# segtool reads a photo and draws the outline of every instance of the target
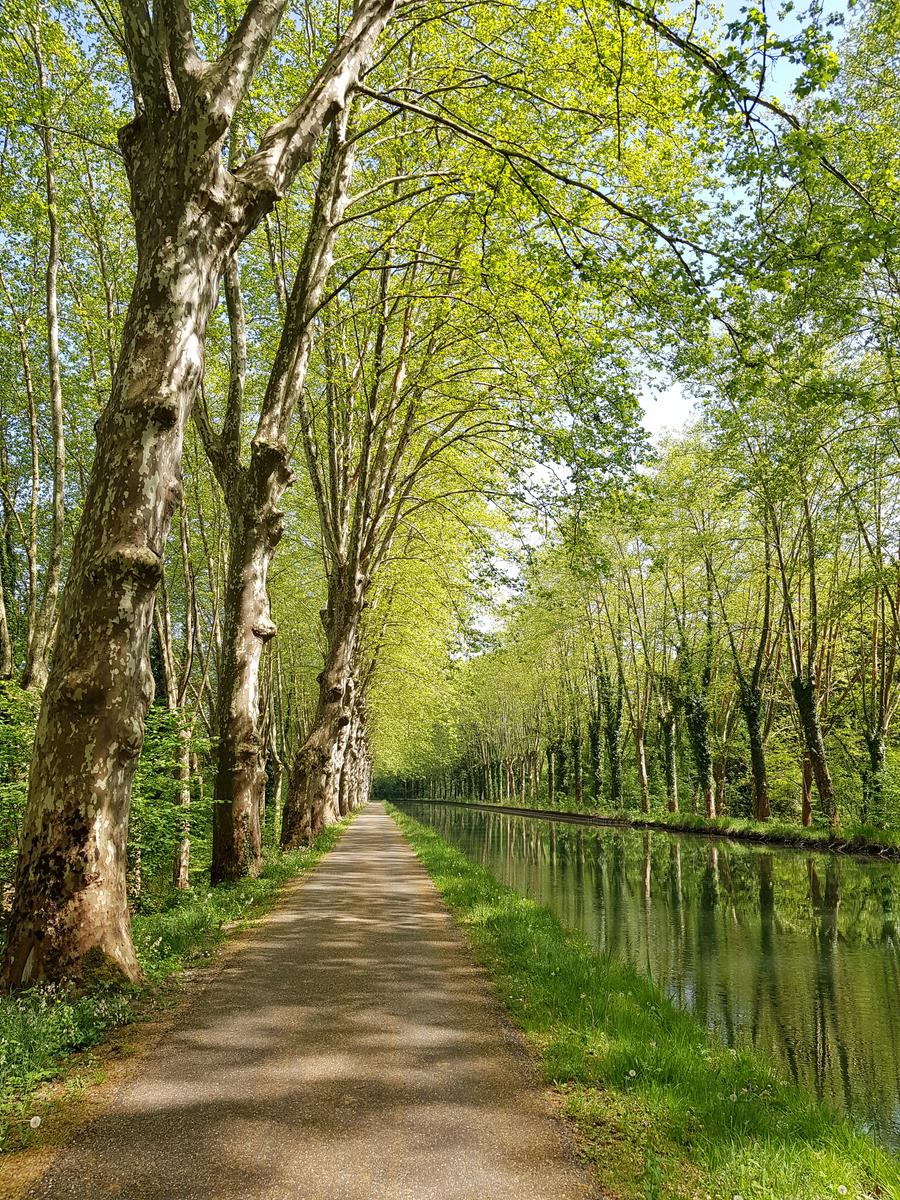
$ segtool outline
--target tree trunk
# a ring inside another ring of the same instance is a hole
[[[740,701],[747,729],[750,753],[752,794],[751,801],[751,809],[753,818],[760,821],[767,821],[771,815],[770,803],[762,722],[762,695],[759,689],[748,685],[741,688]]]
[[[176,890],[187,890],[190,884],[189,874],[190,864],[191,746],[191,730],[185,725],[179,731],[179,747],[177,768],[178,788],[178,802],[180,813],[179,841],[173,864],[173,885]]]
[[[265,792],[265,750],[261,734],[260,669],[263,647],[275,633],[267,592],[268,570],[283,532],[283,515],[278,506],[291,480],[289,432],[295,401],[303,387],[312,344],[312,321],[330,271],[335,236],[344,212],[352,168],[352,152],[346,144],[344,120],[338,120],[332,130],[320,174],[311,221],[299,267],[287,302],[283,331],[262,404],[248,467],[241,463],[241,421],[246,360],[246,336],[237,265],[233,259],[225,276],[232,349],[227,415],[220,436],[213,432],[203,403],[198,408],[198,427],[229,506],[229,570],[223,622],[224,656],[217,707],[217,768],[214,787],[212,883],[234,880],[257,871],[261,860],[261,834],[258,816]],[[337,813],[339,776],[330,802]]]
[[[662,728],[665,778],[666,786],[667,808],[670,813],[675,813],[679,812],[677,765],[676,715],[674,709],[668,709],[660,716],[660,723]]]
[[[273,829],[276,837],[280,831],[282,807],[282,797],[284,770],[284,762],[277,741],[277,735],[274,731],[270,739],[270,752],[273,765],[273,782],[272,786],[273,802]],[[273,726],[276,719],[273,715]]]
[[[823,734],[819,717],[817,688],[814,679],[795,676],[792,680],[792,690],[799,715],[806,756],[811,767],[823,814],[833,828],[839,828],[839,818],[834,787],[828,766]]]
[[[0,679],[10,679],[13,672],[13,650],[7,616],[6,601],[6,586],[3,576],[2,564],[0,567]]]
[[[684,699],[688,730],[697,776],[699,790],[702,798],[706,817],[712,819],[716,817],[715,784],[713,772],[713,759],[709,739],[709,716],[708,703],[705,695],[697,692],[691,692]]]
[[[60,244],[55,173],[55,155],[52,130],[47,122],[45,80],[39,28],[35,25],[32,30],[38,74],[42,123],[40,133],[44,159],[49,241],[46,275],[47,354],[53,452],[53,481],[50,547],[42,598],[36,613],[27,648],[23,687],[41,689],[46,685],[48,672],[47,661],[56,619],[57,601],[61,575],[65,513],[65,449],[59,335],[58,275],[60,260]]]
[[[338,804],[339,816],[346,817],[352,809],[354,802],[354,795],[358,781],[358,774],[361,766],[359,746],[357,737],[358,727],[358,718],[355,713],[350,725],[350,734],[348,738],[347,748],[341,765]],[[429,787],[425,792],[428,796]]]
[[[863,732],[868,754],[868,760],[863,773],[864,808],[863,819],[877,824],[885,819],[884,802],[886,767],[886,741],[883,729],[877,728],[868,728]]]
[[[634,730],[637,772],[640,796],[641,812],[647,815],[650,811],[649,782],[646,758],[645,731],[643,725],[636,724]]]
[[[142,743],[144,719],[154,691],[147,651],[155,596],[172,512],[180,497],[179,469],[186,413],[200,379],[206,324],[215,301],[221,260],[220,238],[210,214],[189,213],[158,231],[153,245],[143,246],[111,400],[97,424],[96,457],[62,603],[54,669],[45,690],[36,735],[4,970],[9,986],[68,977],[91,967],[106,968],[132,981],[140,975],[131,940],[125,885],[125,851],[131,783]]]
[[[801,822],[803,827],[809,827],[812,823],[812,798],[813,776],[812,764],[805,752],[802,764],[802,789],[801,812]]]
[[[552,744],[547,746],[546,752],[547,768],[548,794],[547,794],[549,807],[554,807],[556,795],[555,774],[555,748]]]
[[[622,771],[620,737],[621,721],[621,704],[606,706],[604,725],[604,736],[606,748],[610,794],[610,804],[613,809],[620,809],[622,805]]]
[[[363,583],[344,568],[336,568],[329,579],[329,602],[322,615],[327,641],[325,664],[319,678],[320,690],[316,715],[312,729],[297,753],[292,768],[282,821],[281,844],[283,849],[294,849],[313,838],[325,825],[335,785],[338,781],[346,728],[351,719],[354,697],[354,670],[359,624],[363,602]]]
[[[580,724],[576,718],[573,727],[573,731],[570,738],[570,752],[572,767],[572,793],[576,809],[580,811],[583,807],[584,796],[583,791],[583,772],[581,754],[582,748]]]
[[[217,701],[217,766],[214,783],[211,882],[216,884],[258,872],[261,859],[260,798],[265,788],[265,756],[260,717],[260,664],[265,643],[277,632],[271,619],[266,583],[268,566],[282,533],[283,519],[274,502],[259,504],[259,497],[240,487],[230,511],[230,553],[223,619],[223,654]],[[250,472],[244,482],[251,483]]]
[[[567,784],[567,759],[564,740],[561,736],[555,744],[554,749],[556,766],[555,771],[556,791],[559,793],[565,793]]]
[[[599,712],[593,711],[590,716],[588,723],[588,733],[589,753],[591,772],[591,795],[595,802],[599,802],[602,798],[602,777],[601,718]]]

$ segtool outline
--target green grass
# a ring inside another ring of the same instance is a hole
[[[437,833],[392,807],[391,813],[428,870],[494,982],[506,1008],[539,1053],[544,1073],[560,1092],[583,1149],[610,1200],[830,1200],[835,1197],[900,1199],[900,1165],[875,1143],[803,1091],[783,1081],[762,1056],[750,1051],[734,1052],[715,1040],[695,1018],[675,1008],[652,983],[626,966],[597,954],[579,934],[566,931],[548,909],[504,886],[440,838]]]
[[[268,855],[261,875],[211,889],[204,886],[174,895],[165,910],[133,918],[133,937],[146,982],[135,988],[101,987],[84,994],[53,987],[34,988],[13,996],[0,997],[0,1153],[17,1148],[28,1141],[30,1106],[38,1087],[65,1074],[73,1054],[98,1044],[111,1029],[151,1013],[163,996],[162,984],[187,967],[207,960],[235,926],[263,913],[274,904],[285,884],[310,870],[333,847],[347,821],[326,829],[310,848],[286,854],[275,851]]]

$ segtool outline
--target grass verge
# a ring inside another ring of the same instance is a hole
[[[64,1075],[76,1054],[101,1042],[111,1029],[150,1016],[173,994],[166,987],[180,971],[208,960],[233,929],[271,909],[285,885],[311,870],[333,846],[349,821],[344,821],[322,832],[311,847],[285,854],[274,852],[267,857],[261,875],[211,889],[196,887],[175,895],[166,910],[133,918],[133,938],[145,977],[145,984],[134,988],[102,987],[83,994],[50,986],[31,989],[14,996],[0,997],[0,1154],[21,1149],[31,1141],[35,1094],[41,1086]]]
[[[872,1141],[800,1089],[783,1082],[762,1056],[750,1051],[734,1052],[715,1040],[695,1018],[675,1008],[653,984],[626,966],[596,953],[580,935],[566,931],[550,911],[503,885],[422,824],[391,805],[391,814],[419,856],[494,982],[506,1008],[538,1052],[545,1075],[560,1093],[586,1158],[595,1167],[604,1195],[613,1200],[831,1200],[835,1198],[900,1200],[900,1165]]]

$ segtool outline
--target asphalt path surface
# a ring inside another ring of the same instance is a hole
[[[505,1023],[498,1003],[418,860],[380,804],[370,804],[316,870],[230,954],[212,982],[190,1002],[167,1037],[146,1053],[105,1114],[83,1127],[29,1194],[32,1198],[73,1197],[85,1200],[436,1200],[584,1200],[592,1193],[518,1037]]]

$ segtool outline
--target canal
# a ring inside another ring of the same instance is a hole
[[[650,976],[675,1003],[689,1010],[732,1047],[751,1043],[780,1065],[782,1072],[855,1120],[889,1146],[900,1149],[900,866],[843,856],[767,848],[702,837],[611,827],[584,827],[442,804],[403,802],[403,808],[519,892],[549,906],[565,926],[581,931],[599,951],[608,953]]]

